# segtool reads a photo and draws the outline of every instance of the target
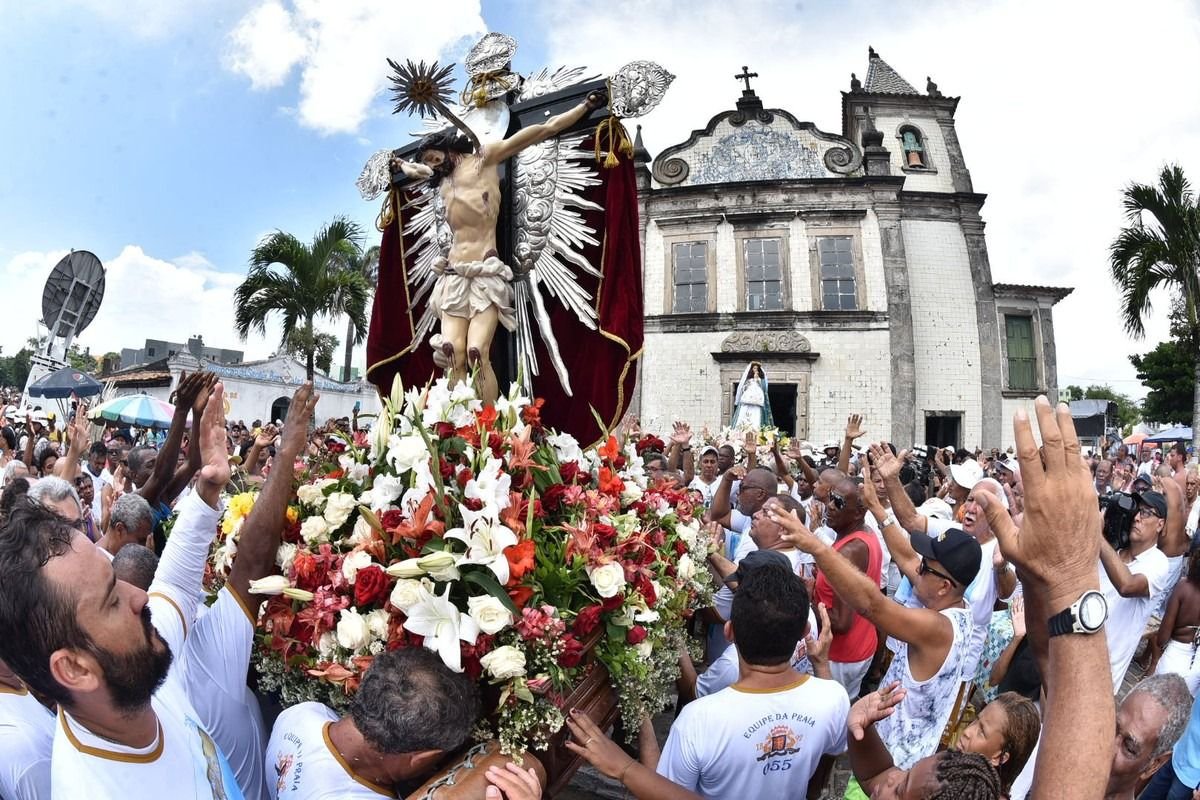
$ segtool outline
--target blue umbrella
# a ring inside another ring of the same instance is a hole
[[[79,397],[98,395],[102,390],[102,385],[92,377],[72,367],[67,366],[41,378],[29,386],[28,393],[32,396],[53,399],[64,399],[69,397],[73,394]]]
[[[1166,443],[1180,441],[1188,442],[1192,441],[1193,435],[1193,431],[1191,427],[1187,426],[1180,426],[1161,431],[1143,440],[1144,442],[1153,443]]]

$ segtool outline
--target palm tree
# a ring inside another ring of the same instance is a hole
[[[308,344],[305,348],[307,378],[313,378],[315,342],[314,322],[317,317],[349,316],[360,337],[366,330],[366,303],[370,288],[361,274],[346,269],[347,260],[357,251],[362,235],[359,225],[339,216],[319,231],[310,244],[306,245],[289,233],[277,231],[262,241],[252,252],[249,273],[235,291],[235,326],[244,341],[252,328],[265,335],[267,317],[276,312],[282,315],[283,332],[279,349],[286,351],[289,333],[296,329]]]
[[[357,272],[363,276],[372,289],[376,286],[379,266],[380,246],[373,246],[364,251],[357,251],[346,260],[346,268],[352,272]],[[362,343],[366,333],[365,329],[355,329],[355,322],[352,317],[348,322],[345,344],[345,351],[342,380],[347,383],[350,379],[351,363],[354,346]]]
[[[1123,204],[1129,223],[1116,238],[1110,248],[1112,278],[1122,293],[1122,310],[1126,332],[1137,338],[1144,336],[1143,318],[1151,311],[1150,292],[1157,288],[1167,288],[1177,297],[1181,308],[1180,330],[1194,353],[1193,444],[1200,451],[1200,301],[1200,207],[1182,170],[1177,164],[1163,167],[1157,186],[1132,184],[1124,192]]]

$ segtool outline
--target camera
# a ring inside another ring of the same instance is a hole
[[[1103,516],[1103,536],[1115,550],[1119,551],[1129,546],[1132,527],[1136,517],[1137,502],[1133,495],[1125,492],[1115,491],[1099,497],[1099,506]]]

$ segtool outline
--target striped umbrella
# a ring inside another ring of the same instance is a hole
[[[100,419],[143,427],[163,429],[169,428],[175,411],[175,406],[145,394],[136,394],[117,397],[102,403],[89,411],[88,418],[95,420]]]

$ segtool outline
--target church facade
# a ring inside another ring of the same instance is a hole
[[[774,423],[790,434],[817,443],[840,438],[848,412],[865,414],[869,438],[887,438],[904,447],[917,443],[991,448],[1012,445],[1011,414],[1042,392],[1055,397],[1057,381],[1052,307],[1072,289],[995,283],[984,237],[983,194],[975,192],[954,126],[958,98],[944,97],[932,82],[920,93],[871,49],[866,77],[842,94],[842,131],[829,134],[781,109],[766,108],[748,83],[734,109],[717,114],[700,130],[651,159],[641,146],[637,150],[645,303],[645,340],[634,410],[648,430],[667,430],[676,418],[717,430],[730,422],[736,384],[748,362],[759,361],[767,374]]]

